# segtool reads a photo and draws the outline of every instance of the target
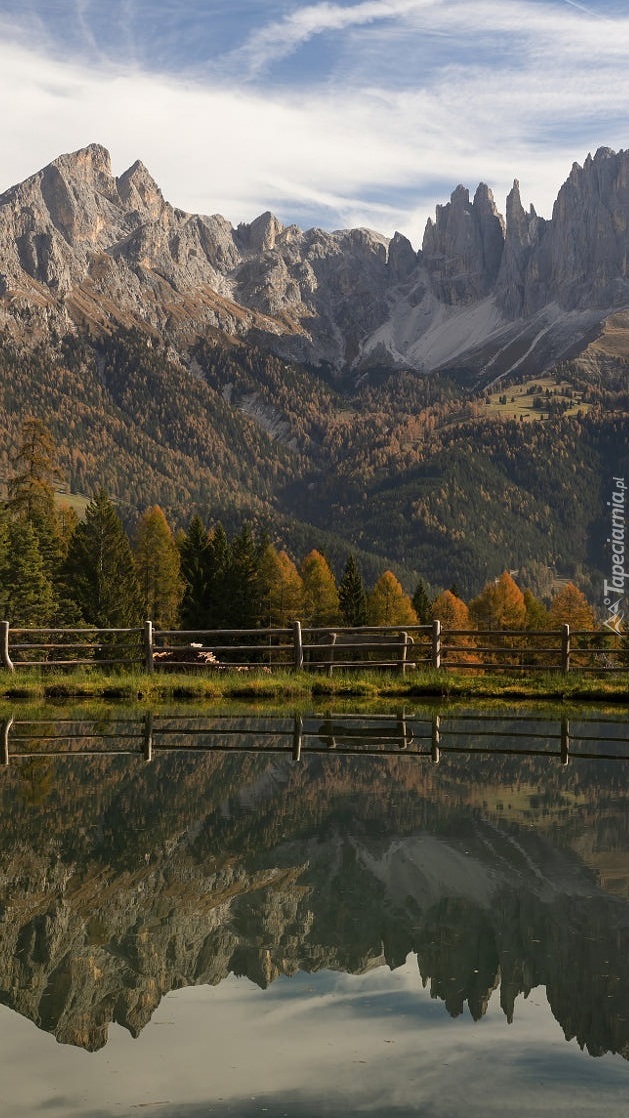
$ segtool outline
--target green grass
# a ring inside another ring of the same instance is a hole
[[[447,700],[461,698],[499,699],[518,702],[531,700],[611,702],[629,705],[629,678],[626,672],[597,678],[575,672],[567,675],[553,672],[540,673],[532,677],[454,673],[432,671],[408,673],[405,677],[379,672],[339,672],[330,677],[322,674],[285,672],[263,673],[254,672],[157,673],[150,675],[142,672],[109,674],[95,670],[78,670],[71,673],[49,672],[33,669],[0,672],[0,699],[15,701],[45,701],[64,702],[77,699],[154,704],[233,700],[264,701],[307,700],[325,697],[368,699],[438,698]]]
[[[528,421],[538,421],[548,415],[548,410],[538,410],[533,408],[533,400],[538,393],[533,394],[532,389],[537,387],[542,389],[541,395],[545,398],[546,388],[552,393],[556,390],[558,394],[553,399],[569,405],[565,415],[575,415],[580,411],[584,414],[591,410],[592,404],[583,403],[581,393],[565,381],[559,380],[549,373],[530,378],[520,384],[503,387],[498,383],[497,390],[489,395],[489,402],[486,406],[486,414],[518,419],[522,418]],[[507,403],[500,403],[500,398],[506,396]],[[570,389],[573,393],[572,399],[567,395]]]

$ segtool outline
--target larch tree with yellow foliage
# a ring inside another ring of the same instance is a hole
[[[419,623],[409,595],[405,593],[399,581],[391,571],[387,570],[380,577],[371,592],[367,597],[367,624],[376,626],[413,625]]]
[[[172,629],[177,626],[180,607],[184,590],[184,584],[180,573],[181,563],[180,552],[162,509],[157,504],[143,514],[137,526],[134,550],[134,558],[137,577],[143,601],[145,617],[151,619],[158,629]]]
[[[458,663],[469,664],[478,663],[478,657],[466,649],[473,649],[475,641],[473,637],[466,635],[448,638],[446,630],[471,630],[473,626],[467,605],[449,589],[439,594],[432,606],[432,620],[439,620],[446,634],[442,641],[443,658],[445,662],[452,660]],[[456,646],[458,650],[450,654],[448,647],[449,643]]]
[[[556,627],[567,623],[571,629],[592,631],[595,627],[595,619],[594,612],[584,595],[573,583],[569,582],[553,596],[549,609],[549,618],[551,627]]]
[[[304,617],[311,627],[325,627],[337,624],[340,618],[339,596],[334,576],[325,557],[318,550],[314,549],[303,559],[300,570],[303,586]]]
[[[294,563],[285,550],[278,551],[273,545],[269,544],[264,551],[261,562],[261,575],[264,587],[264,623],[272,627],[284,628],[303,616],[303,581]]]

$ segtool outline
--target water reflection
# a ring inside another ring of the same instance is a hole
[[[519,719],[399,714],[386,718],[329,714],[305,717],[126,718],[5,720],[1,796],[0,1001],[64,1043],[95,1051],[105,1046],[112,1021],[139,1038],[169,992],[194,985],[230,991],[239,975],[267,991],[268,1006],[279,994],[290,1034],[290,989],[306,981],[344,983],[343,973],[374,981],[375,968],[386,963],[403,982],[405,1038],[465,1013],[492,1030],[530,1012],[532,990],[545,997],[564,1034],[592,1054],[616,1053],[629,1058],[629,747],[624,719],[600,715],[551,721],[534,714]],[[365,1030],[371,1012],[367,1004],[353,1007]],[[281,977],[312,974],[287,987]]]

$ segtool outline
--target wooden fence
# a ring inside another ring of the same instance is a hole
[[[432,625],[313,628],[295,622],[291,627],[241,630],[157,630],[149,620],[141,627],[128,629],[70,628],[12,628],[6,620],[0,623],[0,666],[9,671],[19,668],[53,668],[67,670],[82,666],[170,671],[272,670],[285,669],[323,672],[330,675],[336,670],[374,669],[404,673],[411,670],[520,671],[573,671],[600,673],[626,671],[629,666],[629,649],[626,640],[605,631],[574,631],[567,625],[547,631],[493,630],[480,631],[443,629],[437,620]]]
[[[320,755],[423,758],[436,764],[451,755],[520,756],[555,759],[565,766],[570,760],[611,760],[629,762],[629,738],[626,720],[607,717],[547,718],[528,715],[486,716],[469,714],[416,716],[401,711],[395,715],[331,713],[276,716],[256,715],[179,715],[148,712],[140,717],[81,719],[24,719],[17,717],[0,720],[0,768],[27,759],[61,758],[80,762],[95,757],[143,757],[148,763],[161,754],[245,754],[284,756],[298,763],[307,753]]]

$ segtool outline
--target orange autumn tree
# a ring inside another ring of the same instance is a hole
[[[526,603],[522,592],[508,572],[504,571],[496,580],[486,583],[479,595],[470,602],[470,614],[473,622],[479,630],[506,631],[524,629],[526,618]],[[485,654],[486,662],[499,664],[505,666],[518,663],[518,656],[510,656],[503,652],[499,652],[495,655],[491,652]],[[497,650],[506,648],[515,649],[520,644],[520,638],[505,636],[489,638]]]
[[[324,627],[337,624],[340,617],[339,596],[334,576],[324,556],[314,548],[302,562],[300,571],[303,585],[303,594],[304,614],[308,624],[314,627]]]
[[[417,625],[417,615],[414,610],[409,595],[405,594],[399,581],[391,571],[387,570],[380,576],[373,589],[367,596],[367,624],[376,626],[411,625]]]
[[[592,631],[595,627],[595,619],[594,612],[584,595],[573,583],[569,582],[553,596],[549,610],[549,619],[552,628],[568,623],[571,629]]]
[[[261,564],[261,574],[265,592],[264,622],[270,626],[284,628],[302,617],[303,609],[303,581],[294,563],[285,550],[279,551],[272,545],[268,545],[263,554]]]
[[[449,589],[439,594],[432,605],[432,619],[441,621],[442,630],[469,630],[473,628],[468,606]],[[442,640],[443,657],[445,662],[452,660],[458,663],[469,664],[479,663],[478,658],[475,654],[466,650],[474,648],[474,638],[467,635],[448,638],[446,631],[446,636]],[[448,650],[448,644],[455,645],[459,650],[449,655]]]

